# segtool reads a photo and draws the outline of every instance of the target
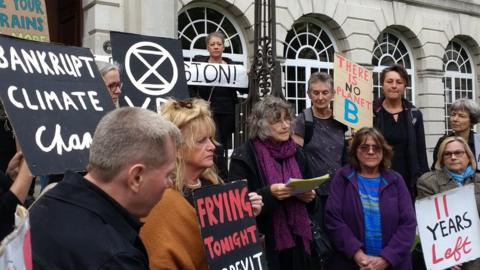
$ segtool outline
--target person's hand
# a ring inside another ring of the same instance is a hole
[[[270,187],[271,192],[275,198],[276,197],[279,200],[283,200],[288,198],[291,197],[292,193],[293,193],[294,189],[293,187],[288,187],[284,184],[272,184]]]
[[[257,216],[259,215],[261,211],[264,204],[262,198],[263,197],[255,192],[250,192],[248,195],[252,206],[254,215]]]
[[[389,267],[389,263],[382,257],[378,256],[370,256],[370,258],[369,269],[374,270],[383,270],[388,268]]]
[[[462,268],[462,264],[460,264],[455,266],[454,266],[449,269],[453,270],[461,270]]]
[[[308,203],[312,201],[315,197],[315,192],[314,190],[310,190],[296,195],[296,197],[300,200],[305,203]]]
[[[29,189],[33,180],[33,177],[31,172],[20,151],[11,160],[10,164],[12,164],[12,168],[16,167],[17,174],[11,187],[10,186],[10,191],[14,194],[21,203],[24,203],[26,198],[28,194]]]
[[[21,151],[19,151],[14,155],[8,164],[6,171],[6,173],[10,178],[10,179],[14,180],[17,176],[19,172],[20,166],[20,164],[23,158],[23,155]]]
[[[369,269],[370,259],[370,257],[365,254],[362,249],[360,249],[354,254],[353,259],[358,266],[359,266],[361,270],[365,270]]]

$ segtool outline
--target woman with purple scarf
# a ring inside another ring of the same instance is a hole
[[[259,232],[265,235],[265,244],[266,258],[270,270],[307,269],[311,268],[310,250],[311,232],[309,214],[315,210],[316,196],[313,190],[294,195],[293,189],[285,185],[290,178],[309,178],[311,173],[305,157],[301,149],[297,147],[291,136],[293,131],[291,124],[292,117],[291,104],[277,97],[269,96],[258,102],[253,108],[249,120],[249,140],[235,150],[231,158],[229,180],[247,179],[249,188],[262,196],[264,204],[262,211],[257,218]]]
[[[376,128],[363,128],[355,133],[348,154],[351,163],[337,171],[330,187],[330,195],[327,201],[325,217],[325,225],[336,252],[329,262],[327,269],[338,270],[385,270],[412,270],[410,250],[415,238],[416,223],[414,210],[407,185],[400,174],[390,169],[393,152],[381,133]]]

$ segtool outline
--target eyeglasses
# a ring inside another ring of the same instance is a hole
[[[193,103],[192,99],[187,99],[183,100],[179,100],[174,102],[174,108],[178,110],[182,108],[191,109],[193,108]]]
[[[123,83],[121,82],[115,82],[113,83],[112,83],[107,86],[110,91],[113,92],[118,88],[121,90],[122,86],[123,88]]]
[[[363,153],[369,153],[371,149],[374,153],[380,153],[382,151],[382,147],[378,145],[361,144],[358,148],[359,151]]]
[[[452,158],[454,156],[458,158],[460,158],[464,156],[466,152],[462,150],[457,150],[452,152],[448,151],[445,151],[443,154],[444,157],[447,158]]]

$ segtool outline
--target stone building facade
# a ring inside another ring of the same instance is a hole
[[[448,106],[456,99],[463,97],[478,100],[480,51],[480,0],[401,0],[397,1],[377,0],[276,0],[277,34],[276,49],[282,68],[282,87],[287,98],[300,111],[310,104],[306,95],[306,82],[312,72],[319,70],[333,72],[333,52],[338,52],[373,71],[375,96],[379,96],[378,74],[384,67],[394,63],[402,64],[407,68],[410,78],[406,96],[424,113],[427,146],[431,152],[437,140],[449,128],[446,123]],[[203,38],[208,32],[220,30],[227,34],[227,44],[225,55],[249,67],[253,52],[254,0],[107,0],[103,1],[83,0],[84,27],[83,34],[83,46],[90,47],[95,54],[108,55],[109,30],[182,38],[184,57],[188,59],[196,54],[206,54]]]

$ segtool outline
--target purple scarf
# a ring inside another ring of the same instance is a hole
[[[254,139],[253,143],[260,166],[260,168],[264,173],[268,185],[279,183],[286,183],[291,178],[303,178],[300,171],[298,164],[295,158],[296,148],[294,141],[290,138],[287,142],[274,142],[268,139],[263,141],[259,139]],[[280,202],[282,206],[275,210],[273,214],[274,233],[274,237],[276,245],[276,250],[281,251],[295,246],[294,234],[302,238],[305,251],[310,255],[310,242],[312,238],[310,226],[310,221],[305,204],[293,196]]]

